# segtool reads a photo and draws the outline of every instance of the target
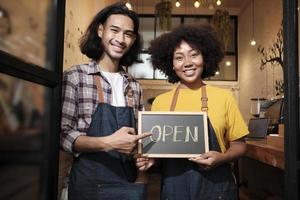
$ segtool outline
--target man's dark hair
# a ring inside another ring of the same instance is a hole
[[[99,60],[103,53],[104,49],[101,39],[98,35],[98,28],[100,24],[104,24],[108,18],[110,16],[114,14],[120,14],[129,17],[133,21],[134,27],[133,31],[136,37],[136,38],[132,46],[129,50],[120,60],[120,65],[124,66],[128,66],[132,64],[138,60],[138,56],[141,50],[142,44],[141,37],[138,31],[139,29],[139,21],[138,17],[136,13],[128,9],[124,3],[115,3],[101,10],[93,19],[89,25],[85,33],[80,40],[80,46],[81,52],[91,59],[95,60]]]
[[[151,54],[151,59],[153,66],[157,68],[167,75],[169,83],[175,83],[181,81],[173,69],[173,56],[175,49],[179,46],[182,41],[184,41],[190,45],[191,47],[200,51],[203,57],[204,63],[204,68],[201,77],[203,79],[207,77],[214,76],[219,67],[218,66],[222,60],[224,56],[224,46],[217,36],[216,32],[212,28],[209,24],[203,23],[204,24],[192,25],[182,25],[168,33],[164,34],[157,38],[151,41],[149,49],[149,53]]]

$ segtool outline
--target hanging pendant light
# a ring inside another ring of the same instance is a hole
[[[231,66],[231,62],[230,61],[226,61],[225,64],[227,66]]]
[[[194,7],[197,8],[201,7],[200,6],[200,2],[197,0],[194,2]]]
[[[252,45],[250,46],[255,46],[256,44],[256,42],[254,38],[253,38],[250,43]]]
[[[177,0],[175,4],[176,7],[180,7],[180,5],[181,5],[179,0]]]
[[[132,6],[129,0],[125,3],[125,6],[130,10],[132,10]]]
[[[255,38],[254,35],[254,31],[255,33],[254,28],[254,0],[252,0],[252,38],[251,43],[250,41],[251,46],[255,46],[256,44]]]

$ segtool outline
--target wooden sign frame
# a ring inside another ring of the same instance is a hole
[[[209,142],[208,133],[207,116],[207,112],[168,112],[146,111],[140,111],[138,114],[138,134],[145,132],[152,132],[153,135],[138,141],[138,154],[149,157],[158,158],[187,158],[196,156],[209,151]],[[173,140],[169,140],[171,136]]]

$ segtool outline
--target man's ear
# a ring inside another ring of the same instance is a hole
[[[98,35],[101,39],[102,38],[103,32],[104,27],[103,26],[101,23],[98,28]]]

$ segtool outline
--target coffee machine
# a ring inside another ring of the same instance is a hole
[[[250,112],[253,116],[255,118],[267,118],[269,119],[269,123],[268,134],[277,134],[278,132],[278,124],[284,123],[283,122],[283,108],[284,104],[283,101],[283,97],[279,97],[281,98],[277,98],[269,100],[262,98],[252,98],[251,101],[251,105]]]

